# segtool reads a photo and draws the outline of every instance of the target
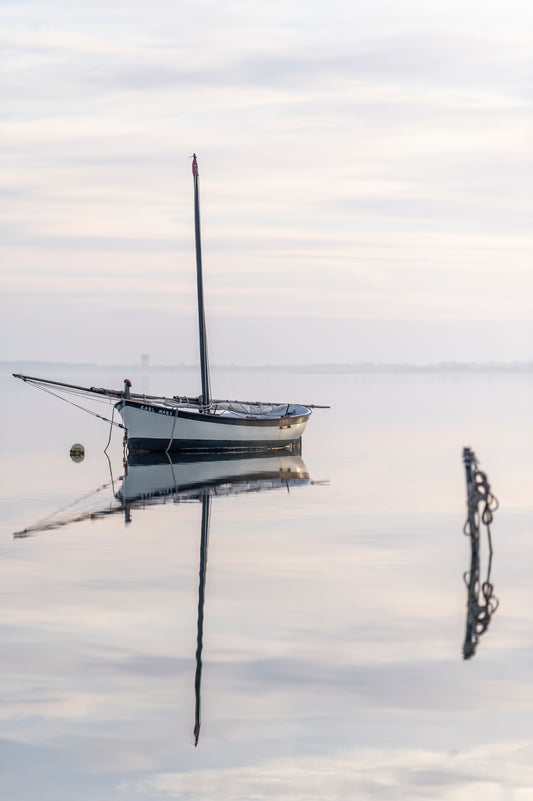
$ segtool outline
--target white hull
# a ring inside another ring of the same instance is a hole
[[[189,408],[176,408],[166,405],[144,403],[134,400],[123,400],[116,405],[128,434],[128,447],[134,451],[169,451],[174,452],[211,450],[218,451],[244,451],[268,449],[289,449],[299,442],[311,413],[308,407],[289,405],[282,414],[274,412],[252,415],[221,409],[214,413],[205,413]]]

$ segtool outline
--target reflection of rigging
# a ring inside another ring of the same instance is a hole
[[[467,589],[467,613],[465,638],[463,646],[463,656],[465,660],[474,657],[480,636],[487,630],[492,616],[497,610],[499,602],[493,592],[493,586],[490,580],[493,554],[491,532],[490,528],[494,513],[498,507],[498,501],[493,494],[486,474],[478,468],[478,461],[473,451],[469,448],[463,448],[463,461],[465,466],[467,497],[467,519],[464,526],[464,534],[470,537],[471,549],[471,558],[470,571],[465,572],[464,579]],[[485,581],[480,585],[480,529],[483,525],[486,529],[488,548],[487,577]]]
[[[101,502],[99,493],[105,493],[114,487],[114,479],[104,484],[77,499],[66,506],[56,510],[34,524],[14,533],[13,537],[17,539],[31,536],[36,533],[55,530],[71,524],[88,520],[97,520],[122,511],[122,507],[118,506],[113,500],[106,502]]]

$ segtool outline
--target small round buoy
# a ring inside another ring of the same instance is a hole
[[[70,455],[71,459],[75,462],[80,462],[84,460],[85,454],[85,449],[83,445],[79,443],[72,444],[70,451]]]

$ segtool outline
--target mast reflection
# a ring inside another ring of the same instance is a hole
[[[203,628],[205,593],[207,565],[207,554],[211,505],[211,495],[206,493],[202,497],[202,517],[201,532],[200,555],[198,612],[197,631],[196,666],[195,679],[195,711],[194,742],[195,748],[198,744],[201,722],[200,718],[202,658],[203,640]]]
[[[464,534],[470,538],[471,552],[470,570],[465,572],[463,577],[467,588],[467,609],[465,639],[463,645],[463,657],[466,661],[474,656],[480,638],[487,630],[492,617],[500,604],[493,592],[493,585],[491,581],[491,574],[493,553],[491,531],[490,527],[493,520],[493,513],[498,509],[498,501],[493,494],[486,474],[478,468],[478,461],[473,451],[469,448],[463,448],[463,460],[465,467],[467,498],[467,519],[464,526]],[[480,583],[480,549],[481,529],[484,525],[486,530],[488,549],[487,573],[485,582]]]

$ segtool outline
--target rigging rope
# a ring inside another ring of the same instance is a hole
[[[28,381],[35,387],[50,395],[59,399],[93,416],[106,422],[110,422],[112,426],[115,425],[116,427],[124,429],[124,425],[101,415],[56,393],[39,383]],[[107,399],[95,398],[94,401],[112,403],[112,399],[108,398]],[[71,394],[81,395],[84,393],[70,390]],[[114,404],[113,406],[113,417],[114,415]]]

